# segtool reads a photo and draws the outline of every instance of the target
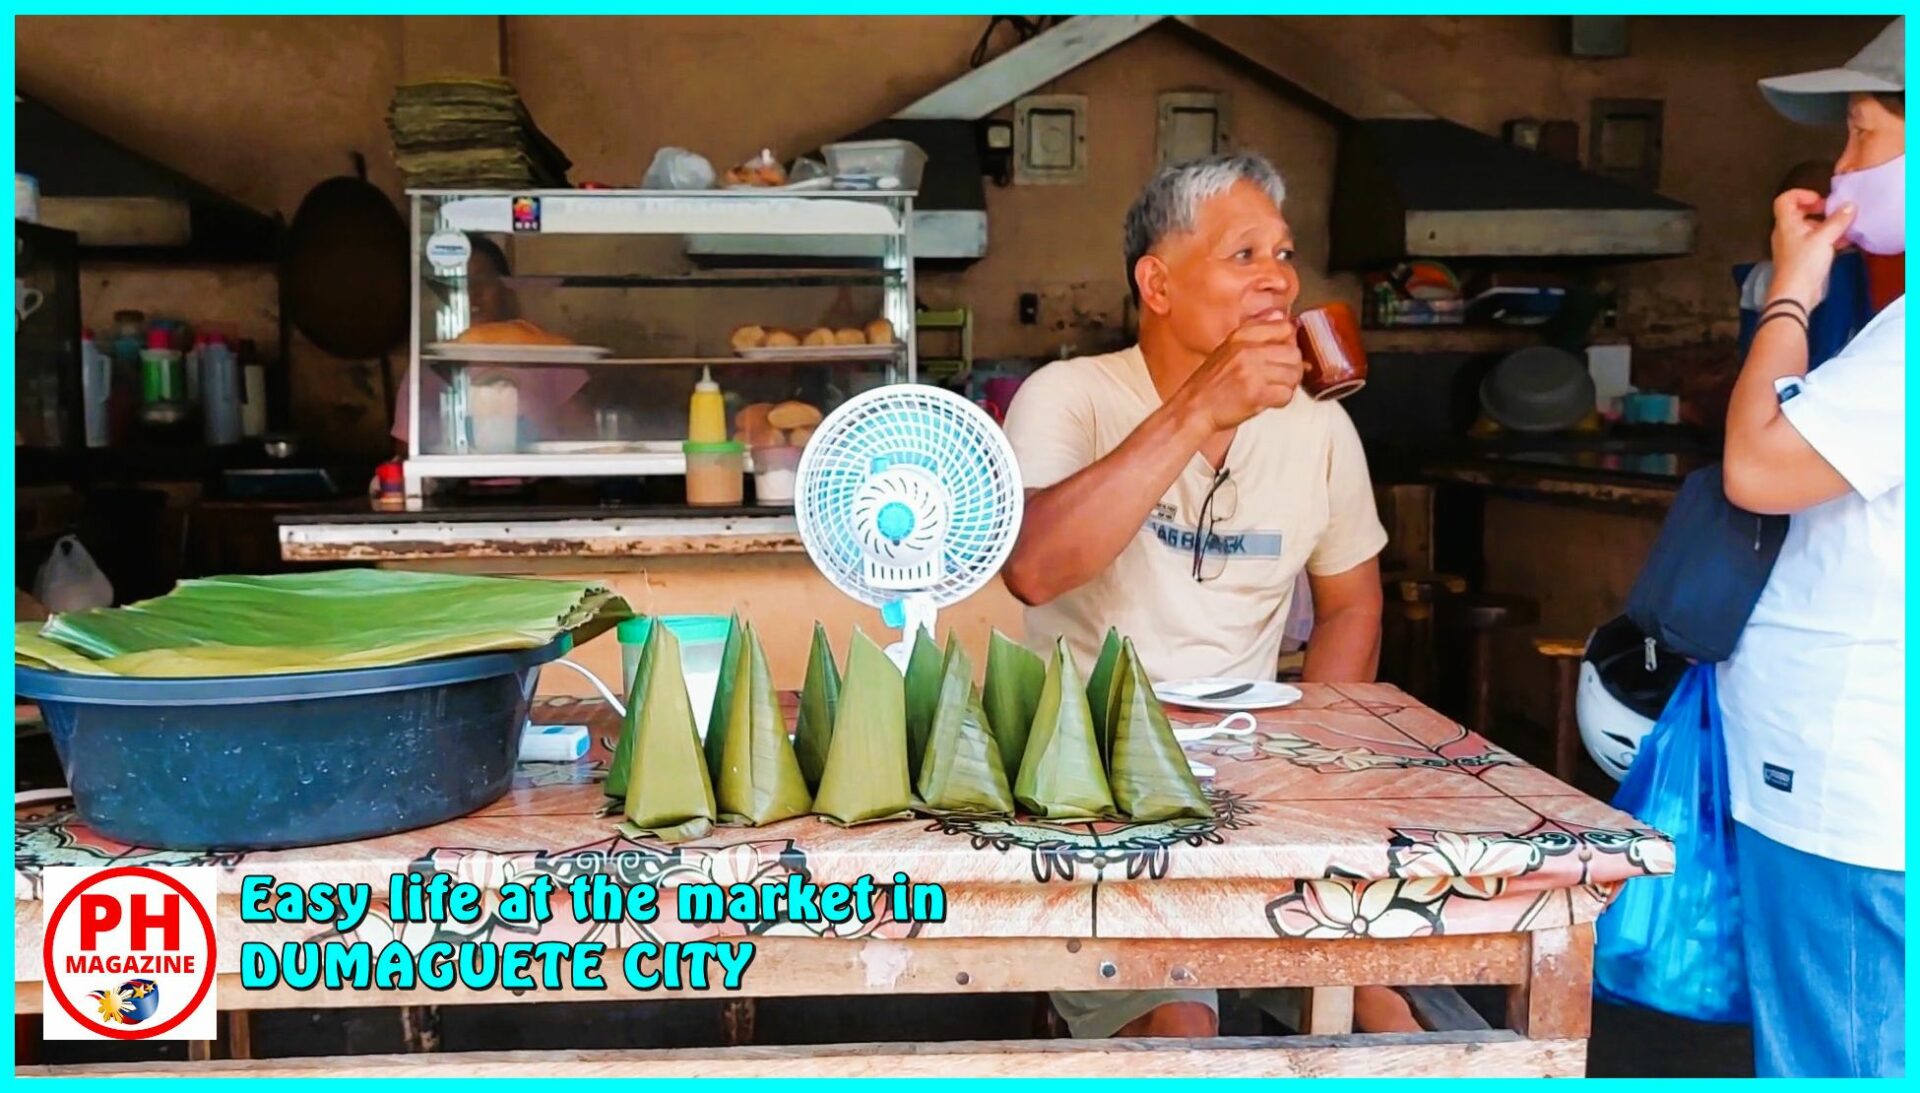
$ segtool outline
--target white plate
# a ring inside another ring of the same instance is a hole
[[[1207,677],[1155,684],[1155,694],[1162,703],[1192,709],[1235,711],[1282,707],[1298,702],[1305,696],[1300,689],[1285,683],[1213,677]],[[1250,689],[1222,699],[1208,700],[1197,697],[1252,682]]]
[[[760,347],[734,350],[735,354],[743,359],[769,362],[825,360],[862,361],[892,359],[896,352],[896,345],[855,345],[780,347]]]
[[[595,346],[532,346],[436,342],[424,347],[428,356],[477,363],[514,364],[587,363],[611,356],[612,349]]]
[[[564,455],[595,454],[680,454],[683,450],[681,442],[673,441],[614,441],[594,440],[564,441],[539,441],[527,445],[527,450],[535,454]]]

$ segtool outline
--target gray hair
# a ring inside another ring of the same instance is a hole
[[[1192,230],[1200,204],[1227,191],[1238,182],[1247,181],[1263,189],[1278,207],[1285,199],[1285,184],[1278,170],[1265,158],[1254,153],[1216,155],[1162,167],[1151,178],[1130,207],[1125,218],[1124,237],[1127,282],[1136,302],[1140,299],[1134,270],[1139,260],[1168,235]]]

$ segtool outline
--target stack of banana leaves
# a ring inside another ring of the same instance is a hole
[[[632,614],[624,599],[594,583],[358,569],[265,576],[226,576],[182,581],[167,595],[118,607],[54,615],[45,621],[16,623],[16,666],[78,674],[151,678],[254,676],[386,667],[465,654],[541,648],[567,635],[576,644],[593,638]]]
[[[455,189],[533,189],[566,188],[570,161],[535,124],[511,81],[498,78],[463,78],[404,84],[397,87],[387,115],[395,161],[410,188]]]

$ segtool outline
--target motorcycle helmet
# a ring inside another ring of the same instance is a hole
[[[1642,741],[1654,725],[1689,666],[1689,661],[1649,638],[1624,614],[1599,627],[1590,637],[1581,664],[1576,701],[1576,715],[1582,740],[1592,759],[1613,779],[1622,781]]]

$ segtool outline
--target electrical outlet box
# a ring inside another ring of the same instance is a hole
[[[1230,148],[1229,125],[1230,96],[1222,92],[1200,91],[1180,91],[1160,94],[1158,106],[1157,154],[1159,165],[1182,163],[1225,152]]]
[[[1017,100],[1014,109],[1014,180],[1017,185],[1083,183],[1087,176],[1086,95],[1038,95]]]

